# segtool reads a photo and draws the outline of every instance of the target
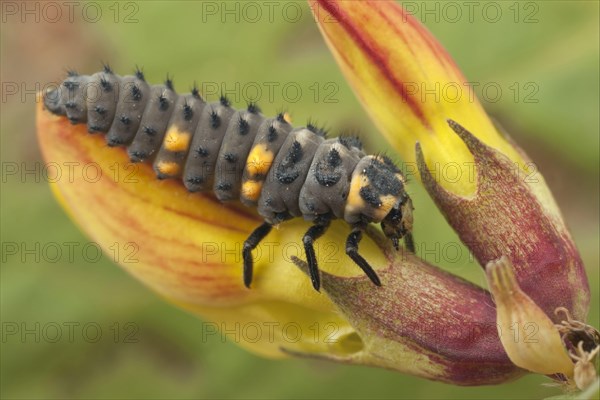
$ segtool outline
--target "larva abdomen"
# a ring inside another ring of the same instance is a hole
[[[399,238],[405,237],[407,246],[412,250],[412,203],[404,188],[404,178],[395,165],[386,157],[365,155],[358,140],[349,136],[326,140],[324,131],[313,126],[293,129],[283,113],[271,118],[265,118],[254,103],[243,110],[234,111],[226,97],[207,105],[195,88],[189,94],[177,95],[169,78],[163,85],[148,86],[140,69],[130,76],[120,77],[106,66],[104,70],[91,76],[81,76],[71,72],[58,91],[48,91],[44,98],[45,107],[55,114],[64,115],[74,124],[87,122],[89,133],[107,132],[106,139],[109,146],[125,146],[132,162],[151,161],[158,178],[181,178],[189,192],[212,191],[221,202],[239,199],[247,206],[256,207],[265,222],[248,237],[243,246],[244,282],[248,287],[251,283],[253,263],[251,252],[276,224],[300,216],[313,223],[302,239],[313,285],[318,291],[320,280],[313,243],[326,231],[332,219],[342,218],[353,227],[346,243],[346,252],[377,286],[381,284],[374,269],[357,253],[361,232],[369,223],[380,222],[384,233],[397,248]]]

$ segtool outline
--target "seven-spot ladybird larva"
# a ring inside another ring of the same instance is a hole
[[[352,228],[346,242],[346,252],[376,286],[381,284],[378,276],[365,259],[357,253],[363,231],[369,223],[380,223],[384,233],[398,249],[398,240],[404,237],[406,247],[414,252],[412,237],[412,203],[404,188],[405,181],[399,169],[386,156],[365,154],[358,139],[354,137],[325,138],[325,132],[312,125],[293,129],[283,113],[271,118],[264,117],[253,102],[244,110],[234,110],[225,96],[215,103],[205,103],[195,86],[188,95],[175,94],[171,78],[161,85],[148,85],[140,69],[130,76],[118,77],[107,64],[102,71],[88,77],[71,71],[59,87],[45,92],[44,105],[52,113],[66,116],[72,124],[86,123],[89,133],[104,132],[109,146],[126,146],[132,162],[151,161],[158,178],[180,178],[190,192],[213,190],[216,197],[222,202],[238,199],[245,205],[256,208],[265,221],[245,240],[243,248],[243,282],[249,287],[252,279],[253,261],[251,252],[276,224],[300,216],[313,223],[304,236],[303,241],[313,287],[319,291],[320,279],[313,244],[327,229],[332,219],[343,218]]]

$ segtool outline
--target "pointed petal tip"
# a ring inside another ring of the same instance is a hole
[[[415,152],[418,156],[419,151],[420,153],[422,149],[421,148],[421,144],[419,140],[416,140],[415,143]]]
[[[456,121],[449,118],[446,120],[450,128],[454,131],[467,147],[469,151],[472,155],[476,157],[482,154],[488,146],[483,143],[480,139],[462,125]]]

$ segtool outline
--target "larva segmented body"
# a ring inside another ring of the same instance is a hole
[[[195,88],[189,94],[177,95],[169,78],[163,85],[148,85],[140,69],[130,76],[119,77],[106,65],[103,71],[87,76],[70,72],[59,88],[46,92],[43,105],[51,112],[66,116],[73,124],[86,123],[90,133],[104,132],[109,146],[126,146],[132,162],[152,162],[158,178],[180,178],[189,191],[212,191],[220,201],[239,200],[247,206],[256,207],[265,222],[250,235],[243,245],[244,283],[250,287],[253,264],[251,252],[275,225],[299,216],[314,223],[302,238],[313,285],[319,291],[320,279],[313,243],[327,230],[331,219],[343,219],[353,227],[346,243],[346,252],[376,285],[381,285],[377,274],[357,251],[362,231],[369,223],[381,223],[384,234],[398,247],[398,240],[404,237],[407,246],[412,252],[412,203],[404,188],[405,181],[399,169],[387,157],[364,154],[359,139],[352,137],[326,139],[323,131],[311,125],[294,129],[282,114],[269,118],[264,117],[256,105],[251,103],[245,110],[234,110],[225,97],[214,103],[206,103]]]

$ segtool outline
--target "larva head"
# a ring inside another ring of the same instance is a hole
[[[412,252],[412,236],[411,234],[413,222],[413,208],[411,199],[405,194],[394,206],[382,221],[381,226],[384,233],[393,243],[396,249],[398,249],[398,240],[404,237],[407,238],[407,246]]]
[[[362,158],[358,163],[353,172],[347,201],[345,209],[344,219],[351,224],[377,223],[381,222],[383,231],[387,237],[391,239],[396,247],[399,239],[408,236],[412,227],[412,203],[404,188],[405,180],[399,169],[387,157],[370,155]]]

